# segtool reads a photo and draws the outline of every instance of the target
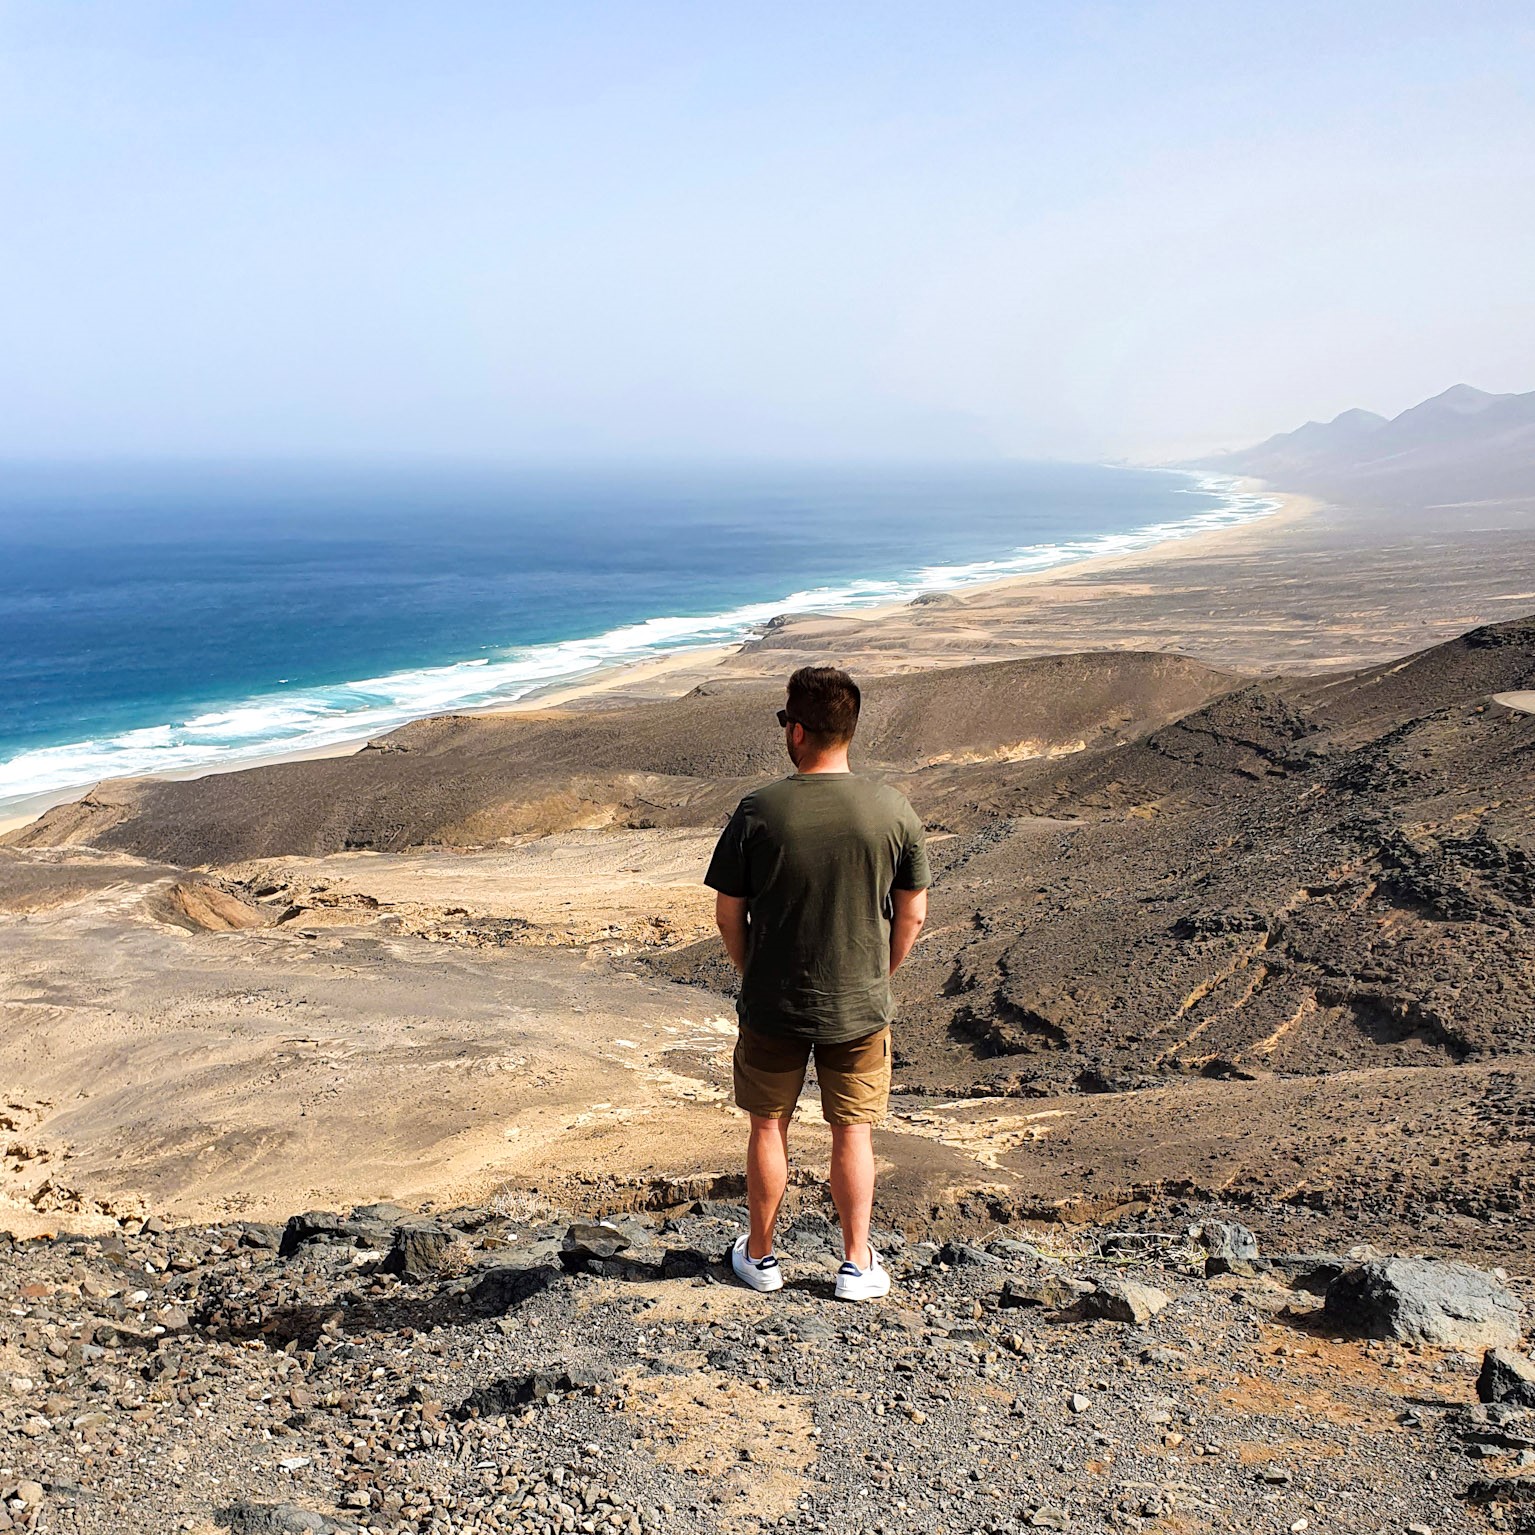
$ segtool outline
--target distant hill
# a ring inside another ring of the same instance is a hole
[[[1267,480],[1279,487],[1397,500],[1420,506],[1440,501],[1521,500],[1535,499],[1535,393],[1492,394],[1459,383],[1444,392],[1389,419],[1363,409],[1348,410],[1327,423],[1311,422],[1252,447],[1203,461],[1208,468]]]

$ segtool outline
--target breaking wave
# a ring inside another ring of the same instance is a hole
[[[230,769],[270,758],[320,750],[367,739],[427,715],[512,703],[542,688],[582,678],[607,667],[745,640],[777,614],[866,609],[1107,555],[1121,554],[1255,520],[1279,509],[1278,501],[1237,491],[1233,481],[1201,477],[1189,490],[1222,495],[1222,506],[1182,519],[1153,523],[1128,532],[1019,547],[997,558],[969,563],[929,565],[896,578],[851,580],[706,614],[655,617],[586,638],[511,648],[445,665],[403,670],[366,679],[262,693],[192,717],[90,740],[30,749],[0,763],[0,810],[91,786],[103,779]]]

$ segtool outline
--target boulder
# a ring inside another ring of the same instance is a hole
[[[1332,1324],[1359,1335],[1461,1349],[1514,1347],[1521,1339],[1524,1311],[1514,1296],[1491,1276],[1460,1262],[1394,1257],[1371,1259],[1345,1271],[1326,1288],[1323,1311]]]
[[[1111,1277],[1099,1282],[1097,1289],[1081,1298],[1085,1315],[1141,1326],[1170,1304],[1171,1297],[1161,1290],[1125,1278]]]
[[[399,1225],[395,1230],[390,1249],[381,1266],[382,1271],[395,1274],[408,1282],[417,1283],[430,1277],[439,1271],[455,1238],[454,1232],[433,1222],[417,1221]]]
[[[1535,1409],[1535,1361],[1510,1349],[1499,1347],[1486,1351],[1476,1385],[1478,1399],[1484,1403],[1504,1403],[1523,1408]]]
[[[290,1257],[301,1247],[311,1242],[343,1243],[359,1247],[385,1249],[391,1245],[393,1230],[388,1224],[356,1216],[344,1217],[333,1211],[313,1210],[291,1216],[284,1228],[279,1247],[280,1256]]]
[[[284,1228],[270,1223],[241,1221],[237,1223],[234,1228],[238,1233],[239,1244],[243,1247],[256,1250],[278,1250],[281,1245]]]
[[[1260,1258],[1257,1238],[1251,1230],[1236,1222],[1206,1221],[1198,1229],[1197,1238],[1206,1251],[1205,1272],[1207,1277],[1230,1274],[1252,1278],[1270,1267]]]

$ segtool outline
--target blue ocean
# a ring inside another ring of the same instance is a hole
[[[1185,474],[1114,467],[1001,463],[935,467],[512,468],[414,463],[385,466],[237,464],[0,465],[0,814],[108,777],[217,767],[369,736],[425,714],[508,701],[623,661],[743,638],[775,613],[869,606],[1143,545],[1263,515],[1270,504]]]

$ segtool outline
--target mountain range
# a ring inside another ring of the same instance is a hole
[[[1535,492],[1535,392],[1495,394],[1460,383],[1390,419],[1365,409],[1349,409],[1326,423],[1313,421],[1254,446],[1204,460],[1206,467],[1262,479],[1278,486],[1368,500],[1385,499],[1423,507],[1439,502],[1528,501]]]

